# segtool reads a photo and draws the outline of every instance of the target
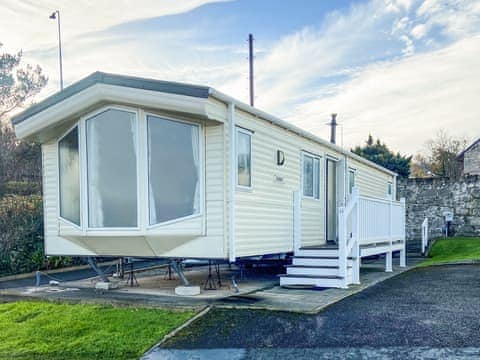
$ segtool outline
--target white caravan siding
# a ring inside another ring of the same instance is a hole
[[[286,252],[293,251],[293,192],[301,189],[301,156],[303,150],[321,157],[320,175],[321,195],[319,200],[302,198],[302,245],[319,245],[325,243],[325,212],[324,179],[325,155],[340,157],[335,151],[242,111],[236,110],[235,119],[237,126],[253,131],[252,140],[252,190],[236,189],[236,226],[235,237],[237,257]],[[285,164],[281,166],[276,165],[276,153],[278,149],[285,153]]]
[[[236,109],[235,120],[237,126],[252,131],[252,189],[237,188],[235,203],[235,244],[237,257],[279,253],[293,251],[293,192],[297,190],[301,191],[302,181],[301,155],[304,150],[320,157],[320,199],[316,200],[302,197],[301,210],[301,246],[320,245],[325,243],[325,164],[327,157],[341,159],[345,156],[327,145],[315,142],[243,111]],[[393,181],[393,176],[362,162],[347,156],[347,167],[356,168],[356,183],[361,195],[386,198],[387,183]],[[283,166],[276,165],[276,150],[284,151],[286,160]],[[348,191],[348,171],[344,173],[345,190]]]
[[[46,254],[51,255],[98,255],[153,257],[183,257],[206,258],[225,258],[227,254],[225,235],[226,202],[225,197],[225,166],[224,155],[226,151],[224,125],[220,123],[202,123],[203,127],[204,198],[205,202],[204,212],[202,216],[195,217],[149,228],[144,223],[139,230],[133,230],[130,235],[124,231],[120,232],[105,230],[82,230],[59,218],[58,199],[58,166],[57,143],[53,141],[42,145]],[[221,105],[226,108],[221,102],[211,109],[221,113]],[[146,198],[145,194],[140,194],[139,200]],[[141,157],[140,164],[146,162]],[[141,206],[147,206],[144,202]]]
[[[387,187],[389,182],[393,183],[394,177],[373,167],[354,159],[350,158],[348,161],[350,167],[356,170],[355,181],[360,194],[364,196],[373,197],[384,199],[387,198]]]

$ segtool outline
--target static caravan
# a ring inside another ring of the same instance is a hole
[[[401,266],[405,263],[404,203],[396,200],[396,174],[292,125],[208,87],[96,72],[15,116],[12,120],[18,138],[37,139],[42,145],[46,255],[152,257],[179,259],[221,259],[233,262],[238,258],[294,252],[293,263],[280,281],[282,285],[299,284],[342,287],[359,282],[359,266],[363,256],[386,253],[386,269],[391,271],[392,251],[401,251]]]

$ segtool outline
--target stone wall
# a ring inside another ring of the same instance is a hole
[[[480,236],[480,176],[473,176],[463,177],[457,180],[445,178],[417,179],[399,179],[397,186],[397,196],[406,198],[406,225],[407,247],[409,251],[419,251],[421,243],[421,225],[426,216],[429,220],[430,237],[440,237],[445,224],[444,211],[450,211],[454,213],[452,233],[457,236]]]
[[[480,175],[480,142],[477,142],[474,146],[467,151],[466,152],[465,151],[463,163],[464,161],[464,168],[463,170],[465,174],[478,175]]]

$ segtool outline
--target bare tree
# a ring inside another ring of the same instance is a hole
[[[415,177],[430,177],[434,176],[439,177],[443,177],[456,178],[460,176],[462,171],[461,165],[457,160],[457,155],[465,148],[468,143],[467,139],[463,137],[455,137],[450,135],[444,130],[439,130],[433,139],[431,139],[426,142],[426,154],[417,154],[414,158],[412,166],[412,175]]]
[[[38,144],[24,141],[17,141],[8,120],[9,115],[26,105],[30,104],[32,100],[46,84],[48,80],[39,66],[26,65],[22,66],[22,53],[21,51],[16,54],[0,53],[0,183],[3,181],[17,181],[19,180],[36,181],[40,178],[41,164],[40,148]],[[0,50],[2,45],[0,42]]]

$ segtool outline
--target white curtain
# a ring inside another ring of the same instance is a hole
[[[104,227],[104,219],[102,198],[99,185],[100,163],[99,161],[100,157],[99,144],[100,146],[99,132],[96,128],[96,123],[95,119],[91,119],[86,122],[87,132],[87,146],[88,192],[88,199],[89,227]]]
[[[199,149],[199,129],[196,125],[191,127],[192,149],[194,164],[197,175],[197,180],[194,194],[193,203],[193,213],[198,213],[200,209],[199,210],[200,204],[200,175],[201,173],[199,167],[199,156],[200,158]]]
[[[148,145],[148,173],[149,179],[148,183],[149,191],[149,224],[153,224],[157,223],[157,215],[155,201],[155,196],[154,191],[153,182],[151,178],[151,165],[153,160],[152,157],[152,142],[149,138]],[[152,136],[149,133],[148,137]]]

